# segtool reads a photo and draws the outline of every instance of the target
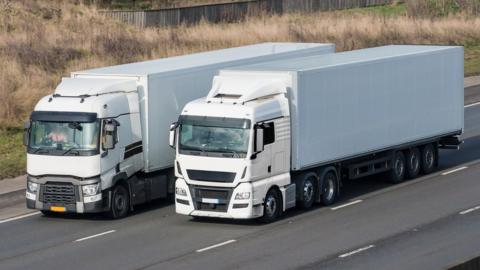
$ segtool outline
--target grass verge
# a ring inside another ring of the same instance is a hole
[[[6,178],[14,177],[25,173],[26,159],[25,148],[22,143],[22,139],[23,133],[22,129],[18,128],[9,128],[7,129],[0,129],[0,180]]]

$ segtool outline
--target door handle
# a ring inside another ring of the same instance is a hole
[[[267,170],[269,174],[270,172],[271,174],[271,165],[269,165]]]

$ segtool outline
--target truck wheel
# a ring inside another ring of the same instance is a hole
[[[300,197],[299,206],[303,209],[307,209],[311,207],[314,203],[316,198],[317,198],[317,180],[315,176],[311,175],[306,177],[300,182],[300,188],[301,186],[300,193],[301,193],[299,197]]]
[[[420,167],[421,161],[420,163],[421,158],[419,149],[415,147],[408,151],[406,157],[407,167],[406,169],[407,177],[411,179],[415,178],[419,175],[420,171]]]
[[[432,144],[428,144],[423,147],[421,157],[421,165],[422,171],[424,174],[428,174],[432,172],[435,169],[436,165],[436,153],[437,155],[435,148]]]
[[[333,204],[336,200],[339,193],[339,183],[336,174],[332,171],[328,171],[330,172],[326,173],[322,182],[322,186],[321,203],[326,206]]]
[[[111,208],[109,212],[109,216],[114,219],[124,218],[128,214],[130,205],[130,200],[128,190],[122,185],[116,185],[114,189],[113,188],[111,203]]]
[[[390,178],[389,178],[391,183],[399,183],[403,181],[405,176],[406,166],[406,161],[403,152],[399,151],[397,151],[394,156],[393,161],[392,168],[390,172]]]
[[[282,203],[281,196],[276,188],[271,188],[267,193],[267,194],[264,201],[264,211],[263,215],[260,219],[261,222],[265,223],[269,223],[274,221],[281,215],[282,211]]]

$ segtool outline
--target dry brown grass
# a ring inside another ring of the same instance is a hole
[[[411,18],[404,15],[385,16],[369,13],[334,12],[305,15],[296,14],[258,18],[250,18],[241,23],[212,25],[207,23],[186,27],[139,30],[99,16],[94,8],[63,1],[31,0],[12,1],[0,0],[0,90],[0,126],[16,125],[26,117],[40,97],[51,92],[62,76],[66,76],[70,71],[182,54],[267,41],[331,42],[336,44],[339,51],[393,43],[404,44],[480,44],[480,18],[472,16],[454,15],[437,18]]]

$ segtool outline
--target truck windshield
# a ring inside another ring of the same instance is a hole
[[[69,122],[58,122],[36,121],[32,121],[30,133],[28,152],[34,154],[63,155],[89,155],[98,154],[99,150],[99,121],[89,123]]]
[[[248,150],[249,134],[249,125],[237,125],[239,124],[229,125],[228,119],[221,121],[185,121],[181,124],[180,128],[179,149],[182,154],[187,154],[228,157],[241,158],[245,158]],[[222,123],[226,126],[221,126]]]

